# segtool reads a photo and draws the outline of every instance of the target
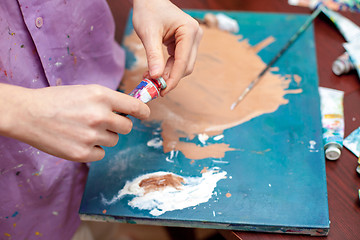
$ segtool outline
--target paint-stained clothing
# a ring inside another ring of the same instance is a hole
[[[105,0],[1,0],[0,9],[0,82],[32,88],[54,87],[58,85],[89,84],[94,82],[116,90],[122,76],[124,67],[124,51],[114,42],[114,22],[109,8]],[[71,238],[79,224],[78,210],[83,192],[87,170],[86,165],[60,159],[42,152],[28,145],[12,139],[0,136],[0,239],[58,239],[65,240]]]

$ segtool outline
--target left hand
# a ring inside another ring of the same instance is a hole
[[[199,26],[198,22],[173,4],[168,0],[133,0],[133,25],[136,32],[144,45],[148,62],[149,74],[151,78],[157,78],[161,76],[164,78],[167,84],[167,88],[161,92],[162,97],[171,90],[175,88],[182,77],[189,75],[193,70],[196,58],[198,48],[202,35],[202,30]],[[167,48],[169,55],[170,55],[165,64],[162,47],[163,43]]]

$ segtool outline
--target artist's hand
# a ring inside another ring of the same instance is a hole
[[[119,92],[97,85],[67,86],[51,87],[39,89],[29,89],[7,85],[0,85],[0,90],[8,89],[6,92],[13,94],[12,96],[0,97],[0,102],[6,98],[7,110],[0,106],[2,111],[7,111],[5,116],[0,119],[0,124],[3,124],[0,134],[14,138],[29,144],[49,154],[69,160],[80,162],[89,162],[99,160],[104,157],[104,150],[99,146],[106,146],[111,147],[116,145],[119,137],[117,133],[126,134],[130,132],[132,128],[132,121],[128,118],[115,113],[114,111],[128,114],[140,119],[144,119],[148,117],[150,113],[148,106],[135,98]]]
[[[196,58],[198,46],[202,36],[202,30],[199,26],[198,22],[173,4],[168,0],[133,0],[134,9],[133,16],[133,23],[135,31],[141,40],[145,48],[148,62],[149,73],[152,78],[157,78],[161,76],[167,81],[167,88],[161,92],[162,96],[171,90],[176,87],[181,78],[191,73],[193,70]],[[164,43],[170,56],[166,61],[163,55],[162,46]]]

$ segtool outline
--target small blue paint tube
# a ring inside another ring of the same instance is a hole
[[[343,100],[344,92],[338,90],[320,87],[319,88],[320,99],[321,105],[322,127],[323,133],[323,141],[324,145],[325,155],[328,160],[337,160],[340,156],[343,145],[344,133],[344,123],[343,104]]]

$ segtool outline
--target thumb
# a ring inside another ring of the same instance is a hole
[[[162,38],[159,36],[151,35],[153,36],[147,36],[142,40],[145,49],[148,63],[149,73],[152,78],[157,78],[161,76],[164,70],[164,64],[165,66],[162,45]]]

